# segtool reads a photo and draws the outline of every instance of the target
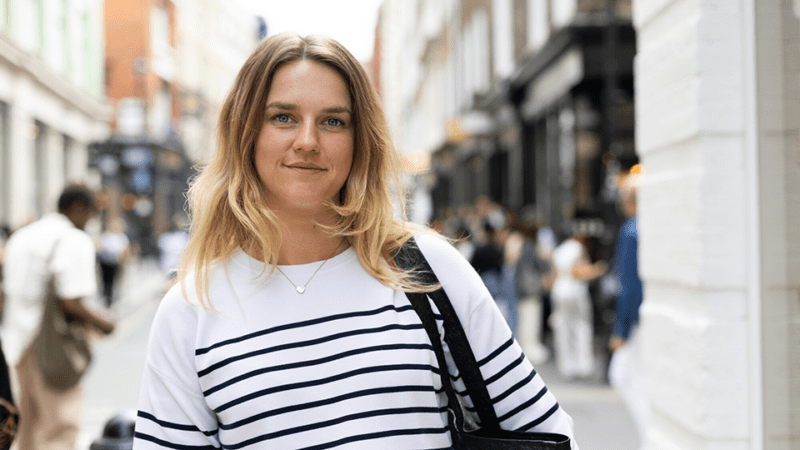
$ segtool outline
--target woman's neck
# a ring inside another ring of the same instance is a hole
[[[347,248],[346,239],[331,234],[329,230],[323,227],[320,222],[326,224],[333,224],[332,220],[321,221],[318,217],[300,217],[294,216],[290,218],[278,216],[281,229],[282,240],[278,256],[278,265],[290,265],[305,264],[325,260],[337,255]]]

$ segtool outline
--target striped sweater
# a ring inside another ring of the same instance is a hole
[[[352,248],[326,262],[300,295],[286,278],[276,271],[271,277],[260,275],[264,265],[240,251],[211,273],[210,297],[216,312],[202,308],[190,288],[188,303],[177,285],[164,298],[153,322],[136,426],[134,449],[448,449],[451,441],[447,428],[446,397],[441,385],[435,354],[420,320],[403,293],[383,286],[364,270]],[[418,236],[418,244],[448,294],[469,338],[503,429],[546,431],[572,436],[572,419],[561,409],[515,341],[486,288],[465,259],[449,244],[435,236]],[[305,282],[321,264],[279,266],[288,278],[298,284]],[[449,363],[456,390],[472,405],[453,365]]]

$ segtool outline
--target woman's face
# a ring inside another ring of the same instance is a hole
[[[309,60],[300,60],[283,65],[275,72],[267,100],[265,121],[256,142],[255,157],[256,170],[265,189],[267,205],[276,212],[294,212],[313,213],[321,211],[325,201],[335,200],[348,177],[353,158],[354,135],[353,114],[348,87],[342,76],[334,69],[324,64]]]

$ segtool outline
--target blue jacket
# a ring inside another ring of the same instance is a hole
[[[620,291],[616,299],[616,308],[612,331],[612,335],[628,339],[632,326],[639,322],[639,310],[643,297],[643,287],[638,271],[638,239],[636,225],[637,221],[635,217],[622,224],[620,229],[615,253],[614,270],[618,277]]]

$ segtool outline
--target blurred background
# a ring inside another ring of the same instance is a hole
[[[243,62],[263,38],[282,31],[327,35],[341,41],[365,66],[379,94],[403,165],[407,217],[477,246],[487,242],[485,223],[502,230],[522,220],[542,231],[539,242],[552,250],[579,230],[590,262],[613,263],[617,233],[626,218],[619,206],[621,182],[632,174],[638,178],[638,266],[645,289],[641,312],[642,362],[651,419],[645,437],[636,431],[635,420],[607,381],[609,339],[614,311],[613,279],[590,279],[594,368],[588,376],[565,377],[554,364],[546,297],[534,306],[520,303],[517,337],[574,422],[581,449],[634,449],[646,441],[651,449],[800,449],[800,63],[800,0],[364,0],[348,2],[227,0],[0,0],[0,221],[5,235],[51,211],[65,183],[83,182],[97,189],[100,218],[87,230],[101,243],[102,232],[117,223],[130,241],[130,252],[112,296],[97,299],[121,324],[112,338],[97,342],[96,361],[85,381],[87,401],[79,450],[86,450],[112,415],[136,407],[149,323],[169,278],[163,258],[180,252],[187,221],[184,205],[188,181],[214,148],[217,111]]]

